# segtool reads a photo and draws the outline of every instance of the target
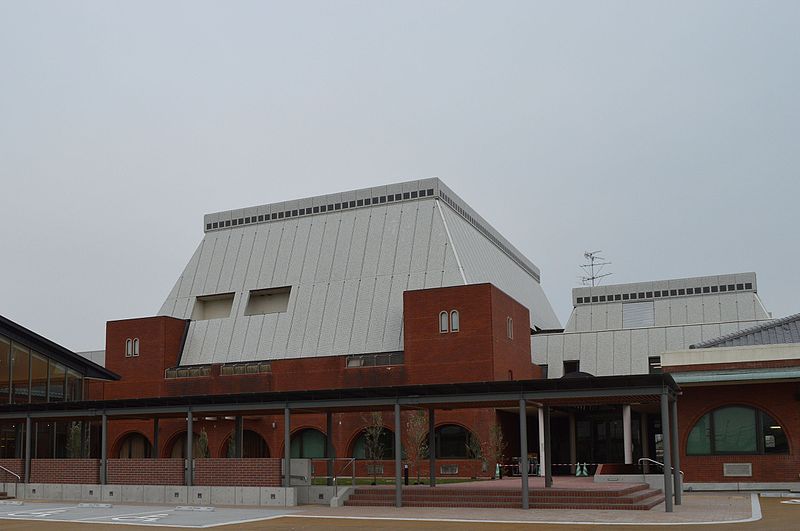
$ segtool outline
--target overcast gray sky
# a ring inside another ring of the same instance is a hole
[[[800,2],[689,1],[685,2],[376,2],[87,2],[0,1],[0,313],[75,350],[104,348],[104,321],[155,314],[202,237],[203,213],[438,175],[542,269],[543,285],[561,321],[566,323],[584,249],[602,249],[613,264],[613,283],[756,270],[760,295],[775,317],[800,311],[797,274],[800,252],[797,238],[800,154]]]

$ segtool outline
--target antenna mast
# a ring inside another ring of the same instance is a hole
[[[590,285],[593,287],[597,285],[600,281],[602,279],[611,275],[611,272],[603,273],[604,266],[612,264],[608,262],[599,254],[603,251],[588,251],[583,254],[587,262],[580,266],[586,275],[579,277],[583,285]]]

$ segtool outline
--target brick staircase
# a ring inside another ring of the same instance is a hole
[[[529,505],[531,509],[569,509],[632,510],[648,510],[663,502],[665,498],[661,490],[650,489],[647,484],[633,484],[612,489],[556,489],[531,488],[529,495]],[[521,509],[521,490],[500,489],[429,487],[403,487],[403,506],[408,507],[506,508],[513,509]],[[345,506],[394,506],[395,500],[394,488],[376,487],[356,488],[345,502]]]

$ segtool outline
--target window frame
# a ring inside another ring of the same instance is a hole
[[[449,333],[449,316],[448,312],[443,310],[439,314],[439,321],[438,325],[440,334]]]
[[[759,407],[747,404],[732,403],[722,405],[708,410],[697,418],[688,432],[686,437],[686,455],[695,457],[712,456],[761,455],[765,456],[776,455],[791,455],[791,445],[783,423],[776,419],[773,415]],[[717,442],[714,412],[730,408],[737,408],[748,409],[754,412],[755,422],[756,451],[720,451],[716,449]],[[780,426],[786,440],[786,451],[767,452],[764,440],[765,436],[764,427],[767,419],[773,420],[774,425]],[[708,417],[708,435],[709,449],[708,453],[689,451],[689,438],[705,417]]]
[[[450,332],[460,332],[460,316],[458,310],[450,310],[450,322],[449,320],[450,328]]]
[[[513,334],[513,318],[509,316],[507,318],[507,331],[506,329],[508,339],[512,340],[514,339]]]

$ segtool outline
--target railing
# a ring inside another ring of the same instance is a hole
[[[644,462],[656,465],[662,467],[662,469],[666,466],[662,463],[652,459],[643,457],[638,459],[638,464],[643,467],[643,480],[645,475],[643,463]],[[683,483],[685,475],[682,470],[678,470],[681,476],[681,483]],[[672,472],[674,473],[676,468],[670,467]]]
[[[15,483],[15,498],[17,494],[18,485],[21,480],[21,476],[3,466],[0,466],[0,470],[4,471],[3,492],[7,492],[8,475],[10,474],[16,478]]]
[[[352,458],[347,458],[347,463],[343,466],[339,473],[343,473],[349,466],[352,466],[351,486],[356,487],[356,458],[354,457]],[[338,496],[338,477],[335,470],[335,465],[333,468],[333,476],[332,481],[335,488],[335,495]]]

